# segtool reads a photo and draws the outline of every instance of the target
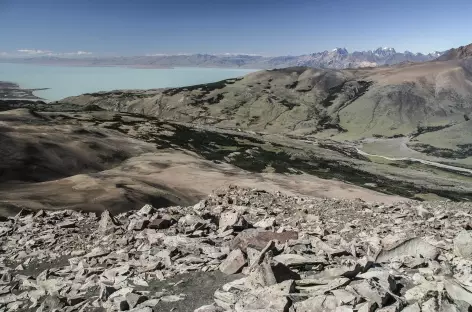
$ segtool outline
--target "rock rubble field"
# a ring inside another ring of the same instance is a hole
[[[311,312],[334,311],[338,312],[451,311],[472,311],[472,236],[471,203],[443,201],[439,202],[406,202],[390,205],[366,203],[360,200],[343,200],[294,197],[252,189],[230,187],[216,191],[194,206],[158,208],[147,205],[139,210],[113,215],[106,211],[100,215],[71,211],[23,211],[14,217],[0,219],[0,311],[132,311],[136,312],[173,311],[215,312],[222,311],[249,312]]]

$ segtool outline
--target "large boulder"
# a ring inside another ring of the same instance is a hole
[[[220,271],[226,274],[234,274],[240,272],[242,268],[246,265],[247,261],[245,256],[241,250],[240,249],[236,249],[231,252],[225,260],[221,263],[219,267]]]
[[[396,257],[406,256],[419,257],[430,259],[436,259],[439,254],[439,250],[434,246],[425,241],[422,238],[416,237],[402,242],[394,247],[387,250],[381,250],[376,259],[377,262],[387,262]]]
[[[454,240],[454,251],[455,255],[461,257],[470,259],[471,257],[472,259],[472,231],[466,231],[464,230],[457,235]]]
[[[230,229],[239,230],[243,230],[251,226],[249,224],[241,214],[237,212],[225,212],[221,214],[219,222],[219,232],[223,232]]]

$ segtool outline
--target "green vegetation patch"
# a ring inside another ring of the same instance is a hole
[[[316,154],[291,147],[287,147],[280,145],[269,144],[265,141],[246,135],[231,134],[194,128],[178,124],[173,124],[174,129],[174,135],[170,137],[150,133],[144,134],[141,138],[147,141],[156,143],[159,148],[180,148],[193,151],[208,160],[219,162],[226,162],[245,170],[257,173],[272,172],[284,174],[300,174],[304,173],[327,179],[336,179],[388,194],[393,194],[411,198],[419,199],[418,194],[434,193],[439,196],[453,200],[472,199],[472,193],[457,193],[449,191],[426,189],[409,182],[394,180],[367,172],[355,167],[350,163],[318,157]],[[158,121],[152,121],[158,128],[166,125]],[[411,164],[404,163],[400,164],[392,164],[406,167]]]
[[[211,83],[195,85],[191,86],[176,88],[172,88],[164,90],[163,93],[165,95],[172,96],[177,94],[181,92],[188,91],[201,90],[205,92],[210,92],[219,89],[221,89],[230,84],[234,84],[235,82],[240,80],[244,78],[233,78],[231,79],[227,79]]]
[[[446,158],[460,159],[464,159],[472,156],[472,144],[461,144],[457,145],[458,149],[440,148],[428,144],[420,143],[413,143],[415,144],[409,143],[411,144],[407,144],[409,148],[425,154],[431,156]]]

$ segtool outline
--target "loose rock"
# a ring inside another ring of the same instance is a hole
[[[456,256],[462,257],[468,259],[472,259],[472,231],[462,231],[455,237],[454,242],[454,252]]]
[[[357,201],[295,197],[234,187],[215,192],[196,206],[153,208],[149,206],[113,216],[105,210],[98,220],[95,214],[71,211],[23,212],[15,217],[0,219],[0,309],[49,311],[53,309],[69,312],[91,309],[141,311],[151,311],[157,304],[190,303],[191,295],[186,296],[187,289],[177,282],[155,289],[155,285],[182,274],[202,274],[219,270],[228,274],[242,273],[239,279],[224,285],[214,292],[213,302],[197,311],[331,311],[423,311],[427,310],[450,311],[466,311],[472,304],[471,288],[472,260],[467,252],[470,242],[469,221],[472,204],[453,202],[406,202],[393,205],[373,204]]]
[[[234,274],[239,272],[246,264],[246,259],[243,253],[240,249],[236,249],[231,252],[228,256],[221,264],[219,268],[221,272],[225,273],[226,274]]]

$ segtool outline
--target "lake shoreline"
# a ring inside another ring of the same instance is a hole
[[[187,69],[191,68],[196,69],[216,69],[242,71],[255,71],[264,70],[266,69],[262,69],[239,67],[229,67],[203,66],[194,67],[180,66],[156,66],[151,64],[149,65],[136,65],[116,64],[112,65],[100,64],[87,64],[65,63],[29,63],[21,62],[1,61],[0,59],[0,64],[7,64],[30,65],[35,66],[58,67],[68,67],[91,68],[118,68],[141,69]]]
[[[141,90],[182,87],[214,82],[232,78],[237,78],[256,71],[257,70],[212,68],[186,68],[182,67],[169,69],[159,68],[138,68],[107,66],[95,66],[91,67],[75,66],[57,66],[9,63],[0,63],[0,81],[12,81],[18,84],[20,88],[30,91],[30,99],[41,99],[48,102],[60,100],[67,97],[96,92],[105,91],[141,89]],[[17,98],[16,94],[13,98]]]
[[[21,87],[21,85],[15,82],[5,81],[0,81],[0,100],[8,101],[23,100],[40,101],[44,101],[45,99],[34,94],[35,92],[48,90],[50,88],[36,88],[34,89]]]

